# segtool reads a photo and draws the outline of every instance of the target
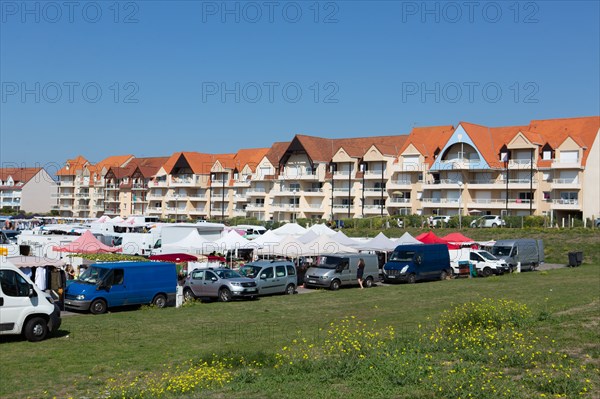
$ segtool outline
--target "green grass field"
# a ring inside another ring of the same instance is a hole
[[[299,295],[266,297],[259,300],[228,303],[196,303],[182,308],[127,310],[99,316],[81,315],[65,317],[58,336],[37,344],[3,338],[0,345],[0,396],[4,398],[101,397],[131,397],[153,381],[166,378],[168,385],[192,391],[173,394],[147,389],[144,397],[215,398],[242,396],[247,398],[346,397],[354,398],[373,397],[423,398],[430,397],[492,397],[598,397],[600,354],[600,264],[591,264],[577,268],[525,273],[480,279],[465,279],[379,287],[366,290],[344,289],[337,292],[321,291]],[[510,348],[505,339],[494,338],[494,342],[505,342],[505,347],[492,349],[455,347],[451,342],[433,343],[428,337],[433,334],[443,311],[466,302],[479,301],[483,298],[501,298],[527,305],[531,316],[517,331],[525,336],[539,337],[522,347]],[[359,351],[331,351],[326,341],[334,337],[345,342],[364,341],[365,346]],[[366,325],[340,333],[341,318],[352,317]],[[538,352],[542,353],[533,364],[518,360],[521,353]],[[394,339],[382,338],[386,326],[394,326]],[[219,361],[214,365],[198,366],[199,360],[212,360],[214,353]],[[303,353],[302,339],[316,346]],[[370,333],[381,332],[381,342],[374,343]],[[495,358],[498,352],[511,355],[510,361]],[[309,354],[306,360],[287,357],[292,354]],[[176,370],[192,361],[196,366]],[[326,333],[333,321],[334,333]]]

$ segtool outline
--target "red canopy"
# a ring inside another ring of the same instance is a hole
[[[82,235],[72,242],[62,246],[53,246],[52,249],[58,252],[83,253],[106,253],[121,252],[123,248],[115,247],[109,247],[101,242],[87,229]]]
[[[460,245],[448,242],[445,238],[441,238],[436,235],[431,231],[430,232],[424,233],[415,237],[418,240],[424,243],[425,244],[445,244],[447,245],[449,249],[459,249]]]
[[[179,263],[184,262],[197,261],[198,257],[189,254],[181,253],[173,253],[171,254],[152,255],[148,258],[151,260],[162,261]]]
[[[444,240],[448,242],[457,243],[470,243],[474,242],[474,240],[467,237],[458,232],[454,232],[456,233],[451,233],[441,238]]]
[[[445,244],[449,243],[445,240],[441,238],[436,235],[431,231],[430,231],[426,233],[423,233],[415,237],[418,240],[424,243],[425,244]]]

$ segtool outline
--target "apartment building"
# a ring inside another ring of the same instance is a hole
[[[36,213],[46,213],[50,212],[55,202],[55,196],[57,192],[57,185],[54,180],[44,168],[0,168],[0,209],[6,208],[17,211]]]
[[[111,157],[93,166],[82,157],[71,159],[59,173],[59,210],[79,216],[107,214],[124,216],[145,213],[167,219],[224,219],[236,216],[254,217],[260,220],[289,221],[299,218],[332,219],[411,214],[468,215],[492,214],[505,215],[551,215],[556,218],[575,217],[591,218],[600,215],[600,146],[599,141],[600,117],[533,120],[528,125],[489,127],[466,122],[453,126],[414,127],[408,135],[332,139],[298,134],[288,142],[276,142],[270,148],[244,149],[232,154],[210,154],[195,152],[179,152],[164,158],[153,158],[147,164],[130,156]]]

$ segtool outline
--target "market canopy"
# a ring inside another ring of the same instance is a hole
[[[393,251],[397,246],[396,242],[390,239],[381,231],[377,236],[370,240],[357,246],[358,250],[369,251],[385,251],[383,252]]]
[[[423,244],[422,242],[418,240],[409,233],[405,232],[401,237],[395,240],[396,245],[400,245]]]
[[[309,229],[307,232],[299,237],[298,238],[299,241],[303,243],[308,243],[314,240],[319,237],[320,234],[319,234],[313,230]]]
[[[8,256],[10,257],[0,258],[2,262],[7,261],[19,268],[32,267],[37,267],[50,266],[59,267],[65,265],[65,259],[51,259],[43,257],[33,256]]]
[[[204,253],[206,249],[207,243],[211,243],[205,239],[198,233],[197,229],[193,229],[189,234],[179,241],[167,245],[163,245],[163,251],[169,251],[173,253],[184,252]]]
[[[298,239],[291,235],[288,235],[279,242],[275,243],[267,243],[261,248],[256,251],[260,255],[272,255],[295,258],[295,257],[304,256],[304,254],[309,254],[309,249],[307,245],[302,243]]]
[[[223,252],[229,250],[233,250],[243,248],[251,241],[241,236],[238,232],[234,230],[230,230],[226,235],[220,238],[213,243]],[[209,246],[212,244],[206,244]]]
[[[296,223],[287,223],[278,228],[273,230],[274,233],[280,236],[294,235],[297,236],[301,235],[305,233],[306,233],[306,230],[308,230]]]
[[[455,243],[474,243],[474,240],[469,238],[458,232],[454,232],[442,237],[442,239],[448,242]]]
[[[335,235],[337,232],[326,225],[324,224],[314,224],[307,230],[315,232],[318,235]]]
[[[62,246],[53,246],[51,250],[59,252],[82,253],[108,253],[121,252],[123,248],[117,247],[111,247],[106,245],[101,242],[87,229],[83,234],[73,241]]]
[[[246,244],[245,248],[251,248],[255,249],[264,247],[265,246],[271,246],[281,241],[283,237],[276,234],[271,230],[267,230],[266,232],[255,239],[250,241]]]
[[[430,232],[420,234],[416,237],[415,238],[425,244],[448,244],[448,242],[441,238],[436,235],[432,231],[428,231]]]
[[[178,263],[183,262],[189,262],[198,260],[198,256],[193,255],[184,253],[174,253],[170,254],[153,255],[149,257],[149,260],[157,261],[172,262]]]
[[[343,245],[353,247],[359,245],[360,243],[353,239],[349,237],[344,233],[341,231],[337,231],[332,237],[335,241]]]
[[[314,240],[306,245],[308,252],[303,254],[305,256],[317,256],[323,254],[346,253],[354,253],[358,252],[358,249],[347,246],[340,243],[336,241],[330,236],[324,235],[320,235]]]

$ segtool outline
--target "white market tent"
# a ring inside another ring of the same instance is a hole
[[[261,248],[265,246],[272,246],[280,242],[284,238],[276,234],[271,230],[268,230],[267,232],[253,240],[252,240],[246,244],[246,248]]]
[[[406,231],[401,237],[395,240],[396,245],[400,245],[419,244],[423,244],[423,243],[415,238],[410,234]]]
[[[287,223],[278,228],[273,230],[273,234],[274,233],[280,236],[285,236],[290,235],[299,236],[305,233],[307,229],[301,226],[296,223]]]
[[[230,230],[226,235],[213,242],[220,250],[220,252],[224,252],[228,250],[234,250],[244,248],[250,241],[242,236],[234,230]]]
[[[180,252],[187,253],[202,254],[206,252],[210,252],[213,250],[207,250],[215,245],[213,243],[208,241],[199,234],[197,230],[194,229],[185,237],[181,240],[171,244],[163,246],[163,253],[176,253]]]
[[[319,237],[319,234],[314,231],[309,229],[307,232],[299,237],[298,238],[299,241],[303,243],[308,243],[314,240]]]
[[[309,248],[309,252],[304,254],[306,256],[315,256],[323,254],[338,253],[355,253],[359,250],[342,244],[333,239],[332,236],[320,235],[314,240],[305,245]]]
[[[262,248],[261,248],[256,251],[258,255],[269,255],[289,257],[295,258],[301,256],[309,251],[308,247],[306,245],[299,241],[293,235],[288,235],[283,238],[280,242],[276,243],[265,243]]]
[[[367,242],[363,243],[356,247],[360,250],[367,251],[384,251],[386,252],[394,250],[398,244],[393,240],[389,239],[382,231],[377,236]]]
[[[318,235],[327,235],[331,236],[336,234],[337,232],[330,228],[324,224],[316,224],[311,226],[308,230],[314,232]]]
[[[350,238],[341,231],[337,231],[334,235],[331,236],[333,240],[343,245],[351,247],[355,247],[361,243],[357,241],[351,238]]]

